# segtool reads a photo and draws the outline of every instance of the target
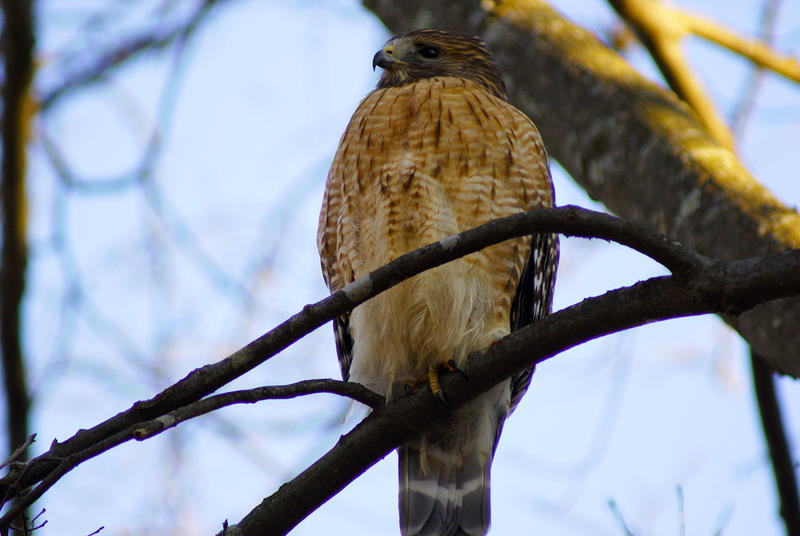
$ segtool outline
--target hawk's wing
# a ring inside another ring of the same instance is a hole
[[[518,284],[511,309],[511,331],[513,332],[529,324],[546,316],[551,312],[553,292],[559,253],[558,235],[538,233],[532,235],[531,250]],[[529,387],[535,366],[514,375],[511,379],[512,384],[510,410],[513,411]]]

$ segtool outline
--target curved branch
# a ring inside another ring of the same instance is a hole
[[[37,500],[53,486],[63,476],[82,463],[108,450],[133,439],[142,441],[156,435],[185,421],[208,413],[226,406],[243,403],[253,403],[270,399],[284,399],[311,394],[330,393],[349,397],[373,408],[381,407],[386,404],[384,398],[359,384],[327,379],[301,381],[293,384],[278,386],[267,386],[248,390],[236,391],[213,396],[185,406],[159,418],[133,425],[87,448],[64,457],[55,457],[49,453],[42,455],[52,460],[56,465],[34,488],[23,495],[16,502],[0,519],[0,532],[11,524],[27,507]],[[7,494],[23,487],[20,480],[29,466],[20,470],[14,470],[15,483],[7,489]],[[35,438],[35,434],[29,438],[30,443]]]
[[[280,325],[219,362],[197,369],[149,400],[138,402],[129,409],[87,430],[82,430],[63,443],[54,442],[49,451],[37,457],[26,466],[22,475],[17,471],[0,479],[0,495],[8,497],[10,490],[26,488],[49,477],[59,464],[56,460],[77,456],[80,462],[96,455],[96,446],[111,441],[127,441],[141,423],[155,419],[193,403],[264,362],[297,340],[335,317],[348,311],[375,295],[416,274],[507,239],[536,232],[559,232],[569,236],[596,237],[608,239],[630,246],[663,263],[682,281],[712,262],[638,224],[624,221],[605,214],[574,207],[563,207],[532,211],[493,221],[409,253],[349,285],[322,301],[309,305]]]
[[[398,445],[410,439],[427,424],[446,415],[514,373],[543,361],[567,349],[600,336],[659,320],[715,312],[736,313],[770,298],[800,294],[800,249],[789,253],[742,261],[716,262],[703,266],[684,283],[674,276],[657,277],[589,299],[557,312],[502,339],[481,354],[472,357],[466,367],[466,377],[454,373],[442,374],[441,386],[448,394],[448,407],[444,407],[425,386],[383,408],[376,410],[336,444],[331,450],[297,477],[284,485],[250,512],[241,522],[226,529],[225,536],[284,535],[309,514]]]

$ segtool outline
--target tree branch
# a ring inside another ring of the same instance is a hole
[[[31,461],[21,476],[15,472],[0,479],[0,495],[7,496],[11,487],[16,489],[28,487],[45,478],[58,465],[54,460],[78,454],[143,422],[158,418],[200,399],[259,365],[313,330],[370,298],[413,275],[507,239],[536,232],[560,232],[568,236],[597,237],[612,240],[631,247],[661,262],[681,278],[694,271],[695,267],[711,261],[640,225],[577,207],[563,207],[532,211],[496,220],[432,244],[403,256],[313,305],[309,305],[280,325],[219,362],[197,369],[149,400],[138,402],[129,409],[87,430],[82,430],[62,443],[54,443],[50,450]]]
[[[386,404],[383,397],[358,384],[333,380],[308,380],[293,384],[280,386],[270,386],[221,394],[195,402],[156,419],[133,425],[82,450],[63,457],[56,457],[49,452],[37,458],[48,457],[56,464],[40,482],[37,486],[19,498],[16,502],[0,519],[0,534],[4,534],[16,518],[31,504],[37,500],[66,474],[82,463],[98,455],[132,439],[141,441],[154,436],[182,422],[226,406],[241,403],[253,403],[269,399],[283,399],[318,393],[330,393],[343,395],[375,408]],[[9,487],[9,492],[23,487],[20,482],[27,467],[23,470],[23,475],[18,475],[19,469],[13,473],[16,477],[14,485]]]
[[[49,451],[17,470],[0,479],[0,493],[5,497],[11,496],[13,491],[40,484],[22,499],[28,503],[40,497],[46,489],[72,468],[105,450],[132,438],[144,422],[153,420],[193,403],[260,364],[300,338],[333,318],[346,312],[373,296],[418,273],[507,239],[536,232],[558,232],[570,236],[594,236],[614,240],[643,252],[674,270],[674,280],[702,288],[704,281],[698,277],[717,264],[642,226],[603,214],[574,207],[564,207],[532,211],[493,221],[409,253],[349,285],[322,301],[305,307],[302,311],[225,359],[195,370],[151,399],[134,404],[131,408],[88,430],[82,430],[63,443],[54,442]],[[772,276],[761,284],[766,287],[756,298],[742,292],[739,307],[746,308],[779,296],[769,293],[778,285],[777,281],[783,282],[783,295],[792,295],[793,283],[800,275],[800,259],[788,255],[732,263],[731,268],[761,270],[763,262],[771,262]],[[0,521],[0,529],[10,514],[10,510]],[[736,291],[731,278],[729,290]]]
[[[659,320],[713,312],[733,313],[749,308],[764,298],[800,294],[800,250],[763,258],[705,264],[682,283],[676,276],[657,277],[589,299],[557,312],[502,339],[481,354],[472,357],[465,368],[468,379],[457,373],[442,374],[441,384],[448,396],[448,407],[443,406],[424,385],[386,407],[377,409],[321,458],[293,480],[285,484],[253,510],[239,523],[226,529],[225,536],[276,535],[286,534],[309,514],[398,445],[414,437],[426,424],[445,417],[460,406],[514,373],[545,360],[567,349],[600,336]]]
[[[512,101],[534,120],[542,133],[549,152],[590,195],[621,216],[646,224],[708,257],[729,259],[751,257],[800,248],[800,214],[783,204],[753,178],[735,156],[711,138],[693,114],[673,94],[644,79],[590,33],[574,25],[539,0],[508,0],[492,2],[476,0],[407,0],[401,4],[392,0],[363,0],[395,33],[418,27],[437,27],[481,35],[486,39],[502,69]],[[723,316],[776,370],[800,377],[800,357],[784,349],[800,347],[800,298],[767,303],[735,318]]]
[[[795,57],[781,54],[773,49],[766,43],[760,40],[745,38],[711,20],[689,12],[672,7],[683,24],[691,33],[715,43],[750,60],[760,67],[771,71],[795,82],[800,82],[800,63]]]
[[[359,402],[374,409],[385,405],[386,401],[382,396],[357,383],[328,379],[319,379],[315,380],[307,380],[288,385],[276,386],[268,386],[246,390],[230,392],[208,397],[178,409],[164,416],[139,424],[133,432],[135,439],[142,441],[154,436],[185,421],[211,412],[226,406],[245,403],[249,404],[272,399],[285,399],[312,394],[327,393],[342,395]]]
[[[786,528],[786,534],[791,536],[800,534],[800,500],[795,472],[788,440],[785,433],[781,411],[776,392],[773,372],[762,358],[755,353],[751,351],[751,363],[753,382],[764,436],[771,462],[780,504],[780,512]]]

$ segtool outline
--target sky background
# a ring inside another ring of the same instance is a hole
[[[140,56],[105,80],[69,94],[38,116],[29,155],[31,262],[25,310],[25,348],[31,361],[29,376],[36,399],[31,429],[38,433],[35,453],[158,392],[198,366],[218,360],[328,293],[320,274],[315,235],[325,176],[340,136],[358,102],[378,81],[370,59],[390,35],[377,18],[353,1],[231,0],[219,3],[181,52],[174,47]],[[608,502],[613,501],[635,535],[691,535],[781,535],[773,482],[751,390],[746,345],[716,317],[697,317],[651,325],[584,344],[539,366],[530,391],[504,428],[492,473],[493,535],[518,533],[520,525],[536,535],[617,535],[625,533]],[[73,470],[38,503],[50,523],[36,534],[88,534],[104,525],[103,534],[214,534],[224,519],[234,522],[336,443],[347,402],[330,394],[221,410],[142,443],[123,445]],[[192,10],[195,2],[39,0],[37,92],[45,94],[104,50],[154,23],[166,28]],[[740,142],[740,156],[756,176],[791,207],[800,202],[795,156],[800,128],[800,87],[767,74]],[[304,521],[292,534],[397,534],[397,457],[392,453]],[[663,272],[654,262],[617,244],[564,238],[554,309]],[[242,388],[339,375],[330,325],[324,326],[229,387]],[[751,68],[732,54],[692,38],[685,49],[722,113],[729,118],[739,101]],[[759,2],[678,2],[748,35],[758,34]],[[576,0],[553,3],[574,21],[604,37],[617,22],[606,2]],[[774,35],[777,49],[797,54],[800,49],[800,4],[783,1]],[[800,445],[800,392],[794,380],[781,379],[778,387],[790,436]],[[557,202],[602,210],[554,162]],[[644,50],[632,49],[626,57],[644,75],[660,81]]]

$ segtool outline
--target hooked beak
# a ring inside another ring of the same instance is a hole
[[[390,68],[395,62],[395,60],[392,56],[392,51],[385,48],[375,54],[372,61],[373,71],[375,70],[376,66],[381,68],[386,69]]]

